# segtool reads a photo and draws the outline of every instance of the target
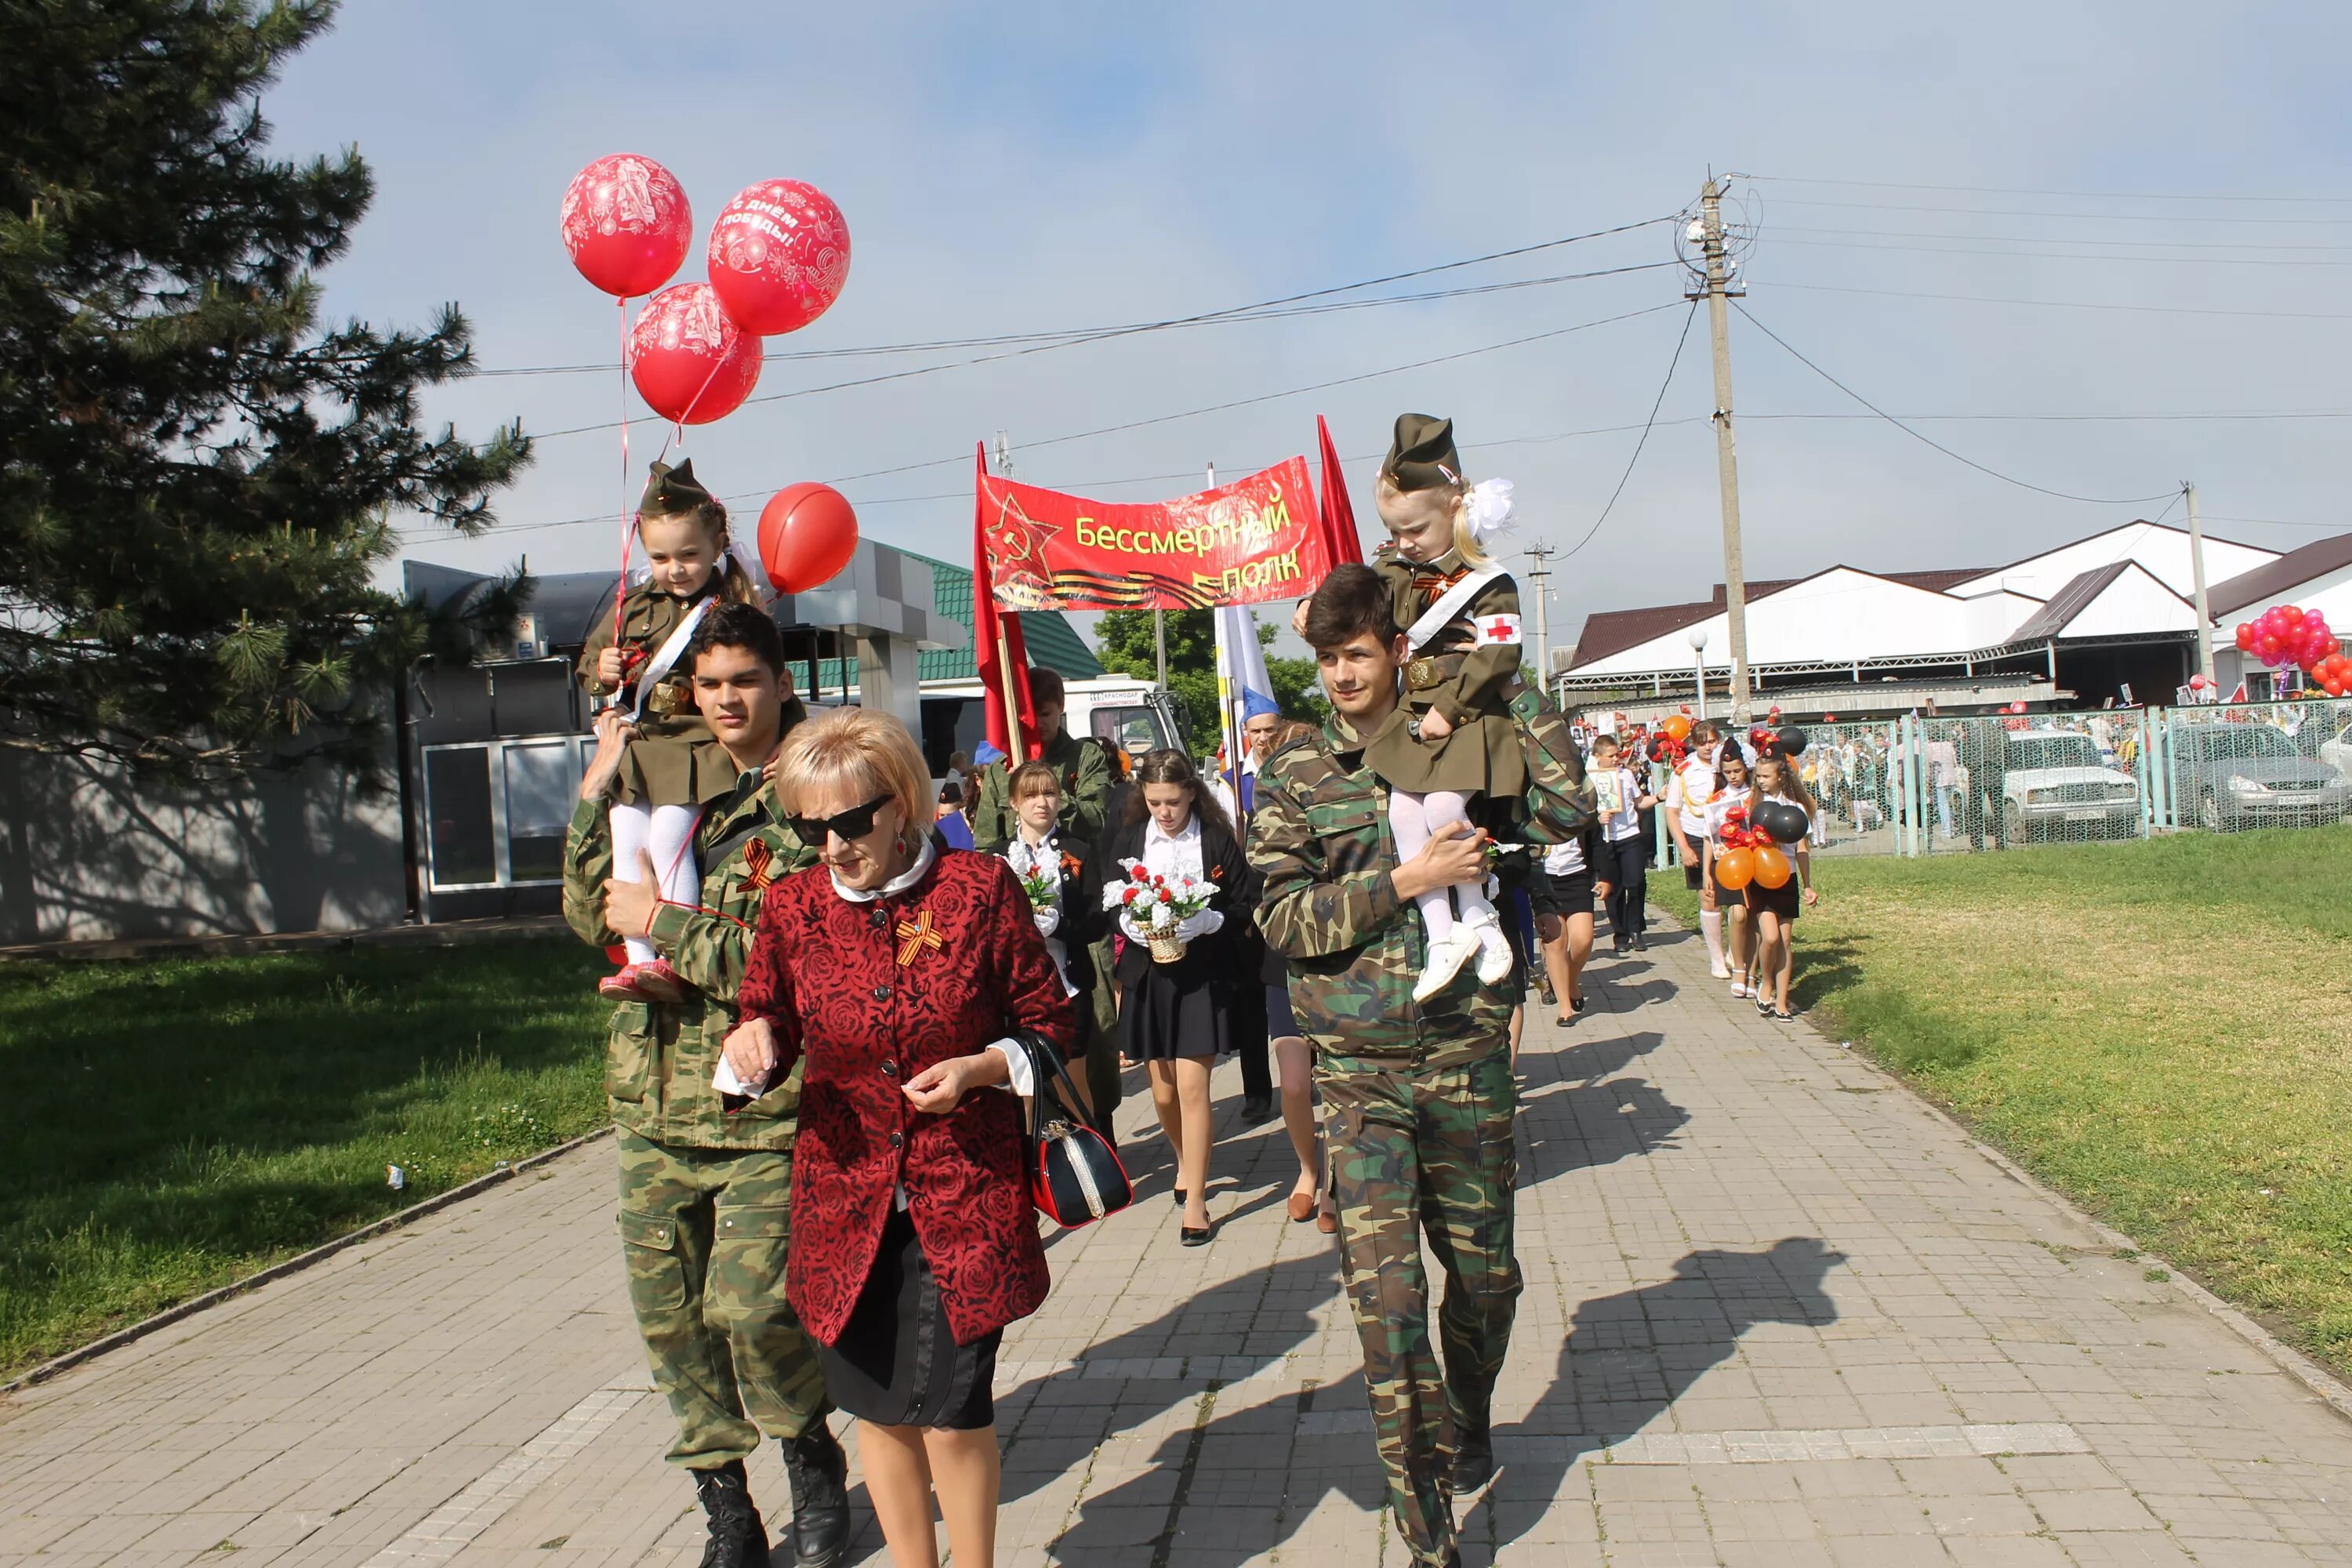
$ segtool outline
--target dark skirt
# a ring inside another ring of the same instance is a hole
[[[1239,1039],[1232,1015],[1235,1010],[1228,979],[1218,974],[1209,953],[1192,953],[1176,964],[1151,963],[1122,990],[1120,1021],[1125,1055],[1131,1060],[1214,1058],[1234,1048]],[[1222,945],[1214,951],[1218,957],[1230,956]]]
[[[1589,868],[1563,874],[1539,871],[1528,889],[1536,913],[1540,915],[1570,916],[1592,913],[1594,900],[1594,875]]]
[[[1274,1040],[1290,1037],[1303,1037],[1292,1013],[1286,983],[1269,983],[1265,986],[1268,1039]]]
[[[1770,911],[1785,924],[1795,921],[1800,916],[1801,893],[1801,880],[1792,872],[1789,879],[1777,889],[1767,889],[1759,882],[1751,881],[1743,891],[1747,907],[1750,912]]]
[[[993,1426],[992,1383],[1002,1331],[993,1329],[968,1346],[957,1344],[948,1321],[943,1298],[907,1210],[894,1209],[886,1224],[876,1258],[837,1343],[816,1347],[826,1393],[836,1406],[861,1420],[887,1426],[973,1430]]]

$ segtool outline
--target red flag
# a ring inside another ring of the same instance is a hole
[[[1028,759],[1034,752],[1033,703],[1028,688],[1025,644],[1017,614],[1000,611],[995,603],[985,535],[988,524],[986,490],[977,480],[972,585],[974,655],[979,677],[983,686],[986,742],[1004,752],[1011,766]],[[1008,721],[1004,700],[1006,656],[1012,662],[1011,675],[1021,732],[1016,745]],[[977,445],[977,477],[984,479],[988,472],[985,445]]]
[[[1363,556],[1341,466],[1324,416],[1318,414],[1318,420],[1322,487],[1318,500],[1318,521],[1331,561],[1362,563]]]

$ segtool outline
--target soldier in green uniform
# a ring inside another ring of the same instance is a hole
[[[1063,676],[1054,669],[1032,667],[1026,671],[1042,760],[1054,766],[1063,787],[1057,837],[1082,858],[1104,832],[1114,771],[1102,742],[1072,736],[1065,731],[1066,693]],[[1118,1032],[1111,938],[1106,934],[1088,950],[1098,982],[1090,992],[1091,1012],[1080,1018],[1087,1089],[1100,1125],[1107,1131],[1122,1090],[1117,1045]],[[1013,764],[1000,760],[980,773],[979,802],[971,820],[975,849],[1001,856],[1009,846],[1017,826],[1007,786]]]
[[[765,1568],[771,1558],[764,1527],[748,1492],[743,1464],[765,1432],[781,1439],[794,1499],[793,1561],[830,1568],[847,1552],[846,1458],[824,1422],[829,1406],[813,1346],[784,1297],[791,1171],[801,1083],[797,1069],[779,1084],[714,1085],[763,892],[780,876],[814,861],[785,824],[764,776],[785,731],[805,715],[791,687],[780,635],[764,611],[732,604],[709,613],[683,656],[701,713],[737,770],[737,785],[707,805],[694,840],[704,873],[697,906],[662,900],[655,878],[616,879],[603,800],[632,736],[625,714],[605,712],[567,837],[563,912],[583,941],[608,947],[624,933],[649,939],[686,983],[678,1002],[623,1001],[607,1034],[606,1089],[619,1143],[619,1221],[631,1300],[653,1369],[679,1426],[668,1459],[692,1472],[710,1524],[705,1568]]]
[[[1335,711],[1324,727],[1278,750],[1262,764],[1247,854],[1264,886],[1257,919],[1266,941],[1289,960],[1294,1016],[1315,1047],[1347,1288],[1360,1330],[1370,1404],[1401,1536],[1417,1564],[1459,1563],[1451,1498],[1491,1476],[1490,1408],[1522,1283],[1514,1251],[1515,1087],[1509,1058],[1510,994],[1465,968],[1423,1003],[1412,1000],[1429,942],[1412,900],[1422,894],[1486,876],[1486,835],[1458,822],[1440,829],[1410,861],[1401,861],[1387,826],[1390,786],[1366,761],[1366,749],[1405,720],[1398,677],[1412,650],[1393,618],[1390,589],[1370,567],[1339,565],[1310,599],[1303,626]],[[1433,1347],[1421,1230],[1446,1280]]]

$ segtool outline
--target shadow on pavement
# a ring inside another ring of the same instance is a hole
[[[1691,1252],[1676,1263],[1673,1279],[1587,1301],[1577,1311],[1559,1352],[1555,1381],[1524,1422],[1496,1429],[1500,1472],[1483,1501],[1487,1522],[1483,1528],[1465,1520],[1465,1533],[1491,1534],[1497,1548],[1521,1537],[1556,1503],[1569,1471],[1582,1457],[1643,1430],[1674,1405],[1706,1372],[1736,1354],[1741,1336],[1760,1323],[1828,1326],[1838,1315],[1824,1288],[1825,1276],[1845,1258],[1815,1237],[1791,1237],[1757,1253],[1712,1248]]]

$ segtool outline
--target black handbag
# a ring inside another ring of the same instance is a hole
[[[1027,1053],[1032,1066],[1034,1092],[1029,1100],[1025,1131],[1030,1188],[1036,1207],[1062,1226],[1076,1229],[1129,1206],[1133,1199],[1132,1184],[1110,1142],[1087,1121],[1060,1050],[1034,1032],[1024,1031],[1013,1036]]]

